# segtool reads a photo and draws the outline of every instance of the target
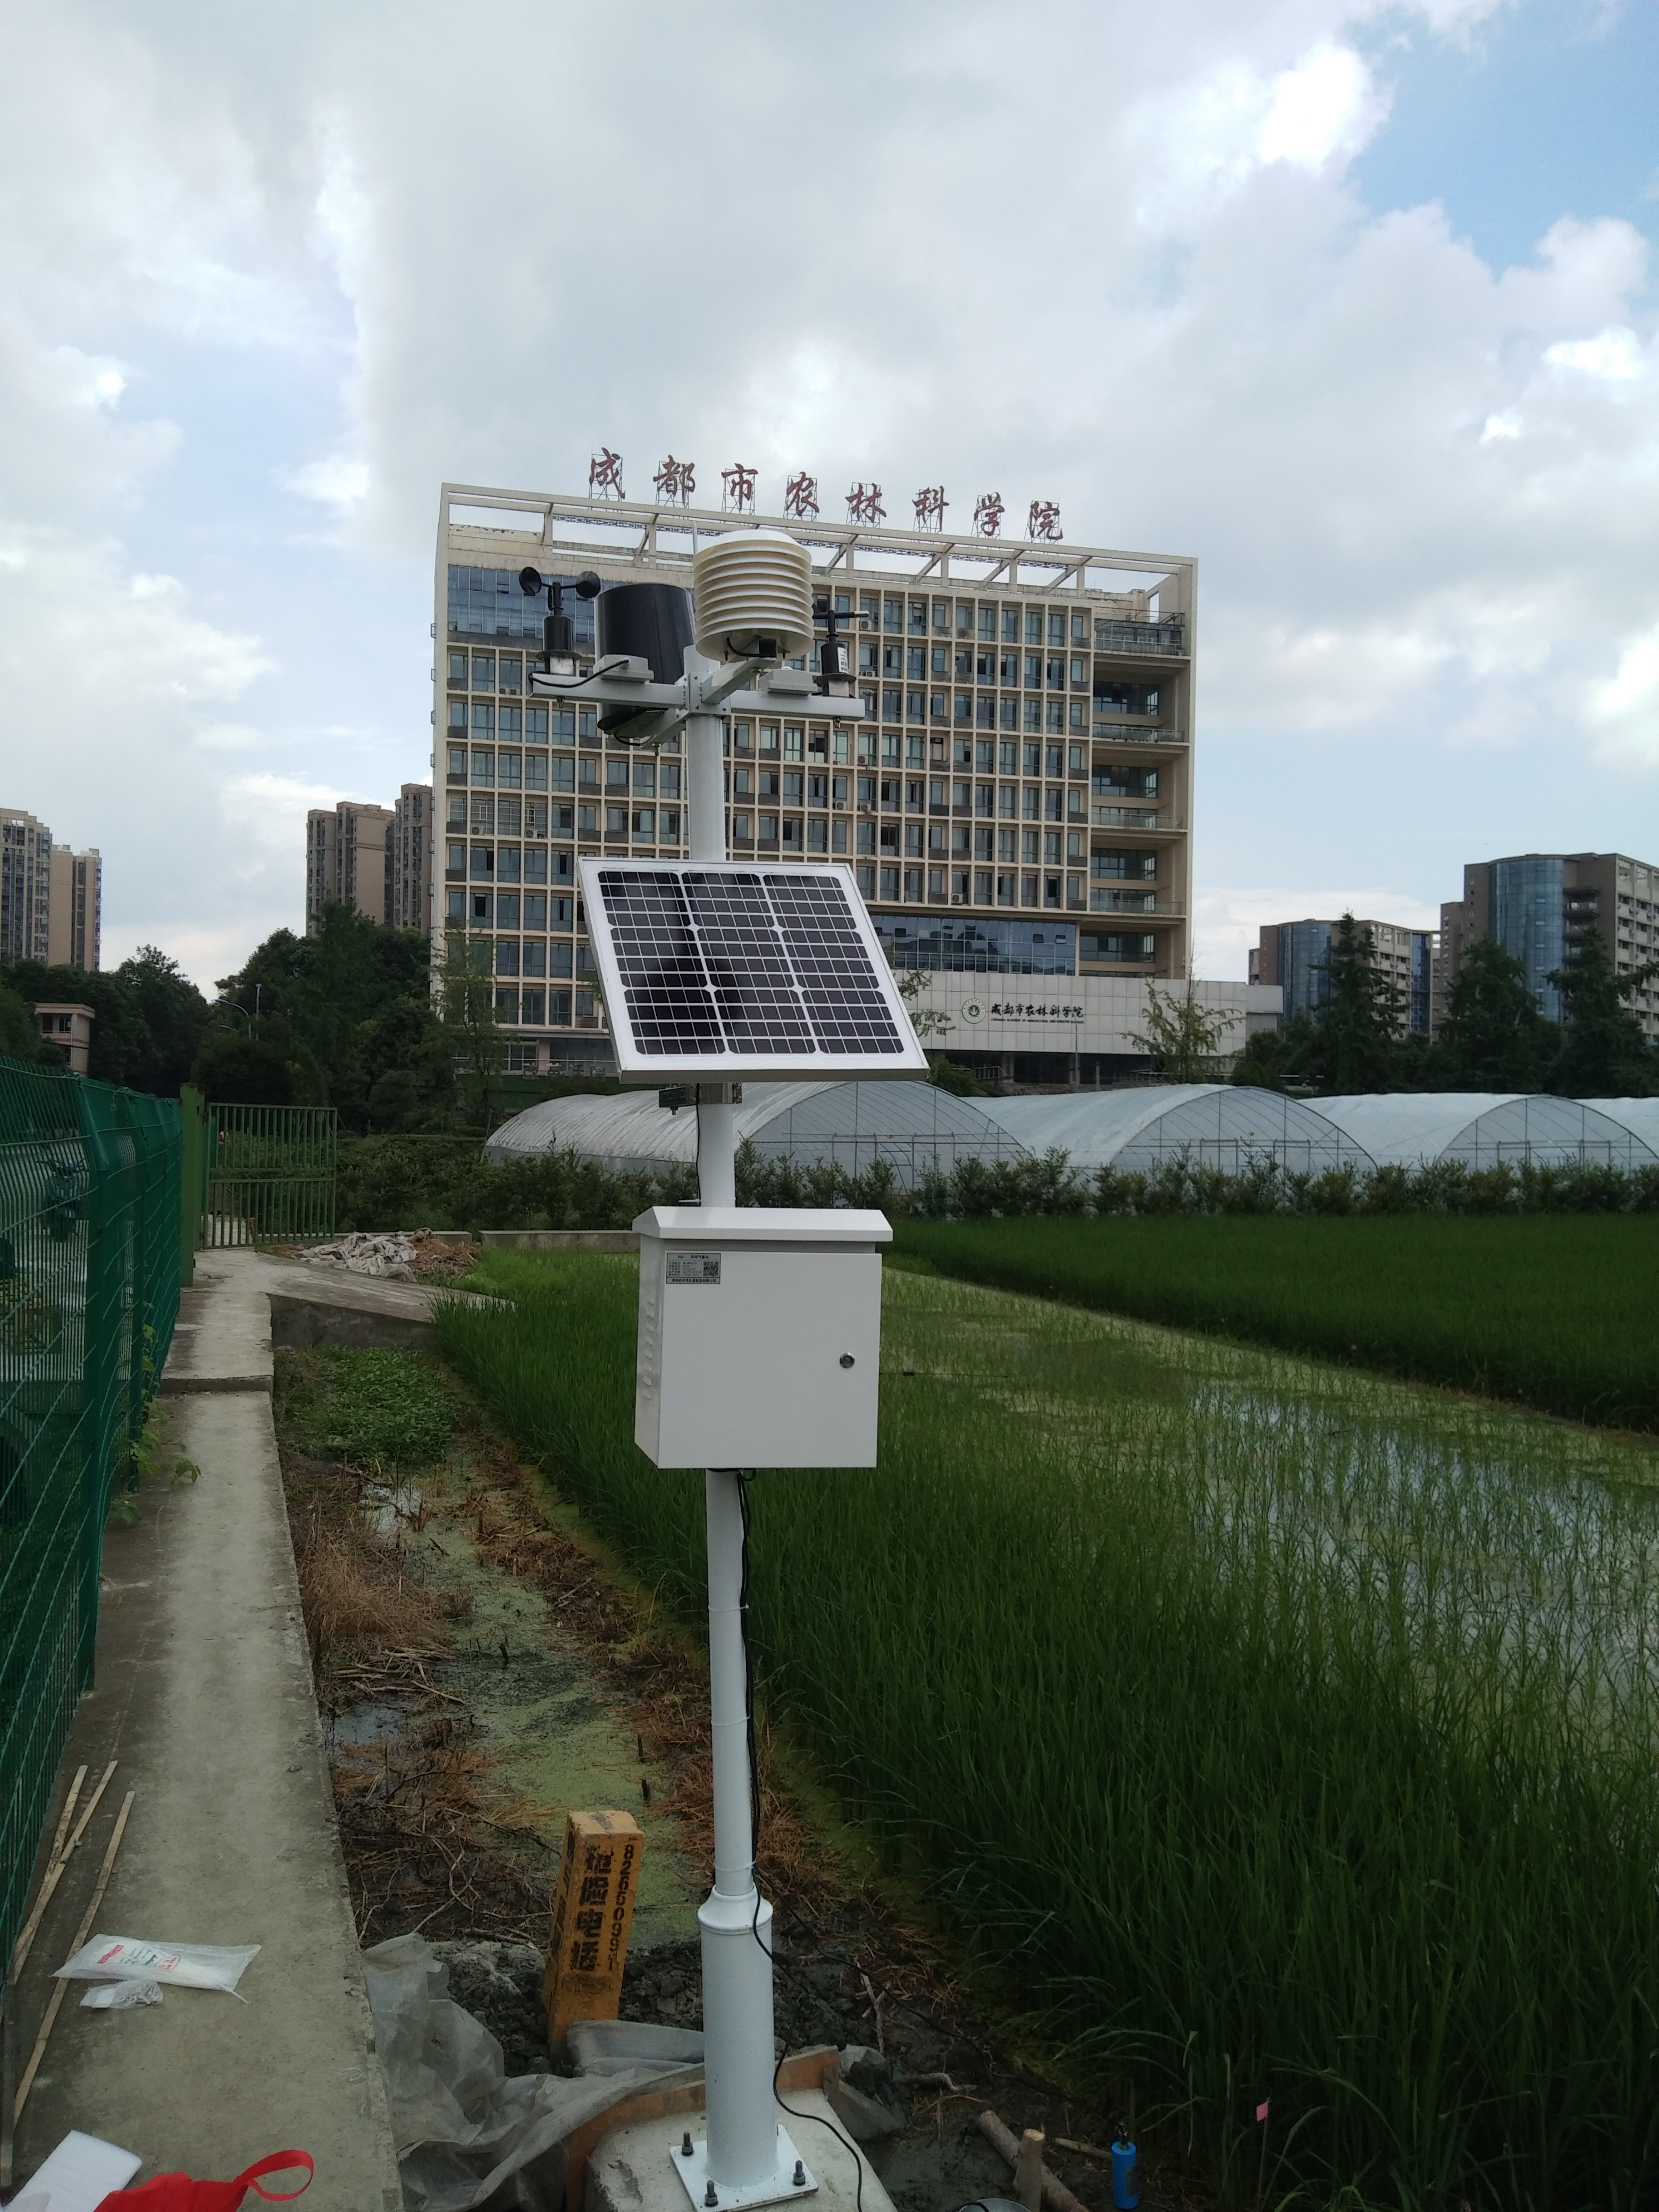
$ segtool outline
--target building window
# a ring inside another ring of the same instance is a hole
[[[1028,697],[1023,702],[1022,718],[1022,727],[1027,733],[1040,730],[1042,724],[1042,701],[1035,697]]]
[[[495,756],[491,750],[474,750],[471,756],[471,780],[474,785],[493,785],[495,775]]]
[[[821,853],[827,852],[828,822],[823,818],[814,817],[809,819],[807,825],[807,850]]]
[[[900,872],[897,866],[883,866],[880,869],[880,896],[885,899],[897,899],[900,895]]]
[[[928,889],[928,898],[941,901],[945,896],[945,871],[933,867],[927,872]]]
[[[732,816],[732,834],[734,842],[747,843],[753,842],[753,817],[747,812],[738,812]]]
[[[623,838],[628,835],[629,811],[625,806],[610,805],[606,807],[605,832],[606,836]]]
[[[923,870],[920,868],[907,868],[904,872],[904,896],[909,900],[921,901],[923,896]]]
[[[656,832],[656,813],[653,808],[637,808],[633,812],[632,832],[634,838],[654,842]]]
[[[758,817],[758,839],[761,843],[776,843],[778,840],[778,818],[775,815],[763,814]]]

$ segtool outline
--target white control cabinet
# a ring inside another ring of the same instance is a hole
[[[659,1468],[867,1468],[876,1464],[882,1247],[892,1237],[885,1216],[876,1211],[659,1206],[639,1217],[641,1263],[635,1440]]]

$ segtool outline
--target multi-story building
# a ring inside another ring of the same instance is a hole
[[[821,638],[831,607],[854,641],[863,724],[835,726],[800,706],[731,720],[726,795],[729,848],[734,857],[849,865],[881,933],[908,963],[957,972],[1169,980],[1188,975],[1196,564],[1190,560],[1028,539],[445,485],[437,538],[434,726],[441,876],[434,866],[434,954],[486,964],[495,979],[497,1018],[542,1060],[588,1064],[605,1056],[574,872],[578,854],[674,856],[684,849],[684,755],[673,741],[657,753],[629,750],[601,732],[594,709],[531,695],[547,597],[523,593],[518,575],[529,564],[561,582],[590,568],[607,585],[651,580],[689,586],[696,543],[763,520],[787,529],[812,551]],[[593,606],[567,599],[581,667],[594,653]]]
[[[312,810],[307,815],[306,896],[307,933],[314,933],[320,927],[324,903],[331,900],[349,904],[375,923],[392,921],[393,856],[392,840],[394,810],[358,802],[341,801],[331,810]]]
[[[1528,982],[1549,1019],[1560,1019],[1560,999],[1548,975],[1569,965],[1586,928],[1600,930],[1618,974],[1628,974],[1659,958],[1659,866],[1619,854],[1522,854],[1465,866],[1463,899],[1443,905],[1437,996],[1443,1009],[1468,945],[1480,939],[1493,939],[1524,967]],[[1650,980],[1629,1000],[1650,1042],[1659,1038],[1659,985]]]
[[[1309,919],[1262,927],[1257,945],[1249,952],[1249,978],[1252,984],[1280,986],[1285,1019],[1304,1012],[1316,1013],[1329,1000],[1328,963],[1331,942],[1340,925],[1335,921]],[[1437,941],[1435,933],[1370,920],[1356,920],[1357,931],[1370,933],[1375,965],[1396,989],[1401,1005],[1400,1033],[1429,1033],[1433,1018],[1433,988]]]
[[[100,967],[101,921],[101,857],[95,848],[77,854],[69,846],[55,844],[51,854],[48,937],[50,964],[74,966],[94,973]]]
[[[50,915],[53,843],[50,828],[28,813],[20,809],[0,807],[0,957],[46,962],[50,957]]]
[[[430,932],[433,922],[431,902],[434,847],[433,791],[431,784],[404,784],[394,805],[390,839],[392,880],[389,920],[393,927]]]

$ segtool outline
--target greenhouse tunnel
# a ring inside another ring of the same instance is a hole
[[[1631,1109],[1651,1106],[1654,1101],[1581,1101],[1544,1094],[1397,1093],[1348,1095],[1310,1102],[1381,1164],[1414,1166],[1437,1161],[1456,1161],[1475,1170],[1506,1164],[1562,1165],[1585,1163],[1628,1170],[1659,1164],[1659,1127],[1631,1115]]]
[[[1121,1172],[1150,1172],[1177,1158],[1228,1174],[1240,1173],[1254,1162],[1271,1160],[1286,1172],[1316,1174],[1350,1164],[1364,1171],[1372,1164],[1364,1147],[1311,1106],[1274,1091],[1223,1085],[1191,1085],[987,1099],[983,1110],[1034,1154],[1063,1148],[1074,1167],[1089,1173],[1109,1165]]]
[[[910,1188],[932,1169],[948,1174],[961,1159],[990,1161],[1023,1158],[1025,1147],[988,1114],[985,1102],[961,1098],[924,1082],[745,1083],[735,1117],[738,1145],[748,1141],[764,1159],[791,1159],[799,1165],[834,1164],[856,1175],[883,1161],[891,1168],[900,1188]],[[654,1091],[612,1096],[577,1096],[542,1102],[501,1125],[484,1145],[484,1158],[498,1163],[566,1149],[614,1171],[653,1172],[671,1165],[693,1166],[696,1155],[696,1115],[693,1106],[664,1107]]]

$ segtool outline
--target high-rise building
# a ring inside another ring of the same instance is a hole
[[[599,731],[594,708],[531,694],[527,672],[539,653],[546,593],[524,594],[518,576],[528,564],[562,581],[591,568],[606,585],[654,580],[690,587],[694,547],[712,535],[764,521],[788,530],[811,549],[819,611],[833,608],[853,641],[863,723],[832,726],[808,697],[729,724],[728,848],[735,858],[848,865],[884,937],[905,964],[966,973],[1074,975],[1083,996],[1094,979],[1178,979],[1188,975],[1195,562],[1056,541],[755,514],[443,486],[436,560],[434,766],[442,875],[434,863],[434,953],[484,963],[495,978],[497,1018],[538,1057],[575,1063],[603,1057],[588,946],[576,902],[577,854],[677,855],[684,850],[684,754],[673,740],[656,753],[629,750]],[[580,667],[594,654],[593,605],[568,599]],[[1031,527],[1058,526],[1034,506]]]
[[[101,902],[101,859],[96,848],[77,854],[69,846],[59,844],[52,848],[50,867],[49,959],[52,965],[71,965],[92,972],[99,969],[100,956]]]
[[[387,923],[392,918],[393,865],[391,839],[394,810],[358,802],[341,801],[331,810],[312,810],[307,816],[306,897],[307,933],[314,933],[320,927],[324,902],[332,900],[350,905],[374,922]]]
[[[1279,985],[1283,992],[1284,1017],[1287,1020],[1304,1012],[1314,1013],[1329,1001],[1328,961],[1331,944],[1340,925],[1335,921],[1309,919],[1262,927],[1257,945],[1249,952],[1249,978],[1251,984]],[[1370,933],[1375,965],[1396,989],[1401,1003],[1400,1033],[1429,1033],[1432,1020],[1436,933],[1370,920],[1356,920],[1357,931]]]
[[[404,783],[394,807],[391,833],[392,886],[389,920],[394,927],[429,932],[432,927],[431,891],[434,841],[432,785]]]
[[[1616,973],[1625,975],[1659,959],[1659,866],[1615,853],[1522,854],[1465,866],[1463,899],[1443,905],[1437,995],[1443,1010],[1469,945],[1480,939],[1492,939],[1521,963],[1542,1012],[1552,1020],[1560,1019],[1560,996],[1548,976],[1570,964],[1585,930],[1595,926],[1605,941]],[[1637,990],[1629,1002],[1650,1041],[1659,1039],[1659,987],[1651,981]]]
[[[46,962],[50,957],[50,915],[53,843],[50,829],[28,812],[17,809],[0,806],[0,957]]]

